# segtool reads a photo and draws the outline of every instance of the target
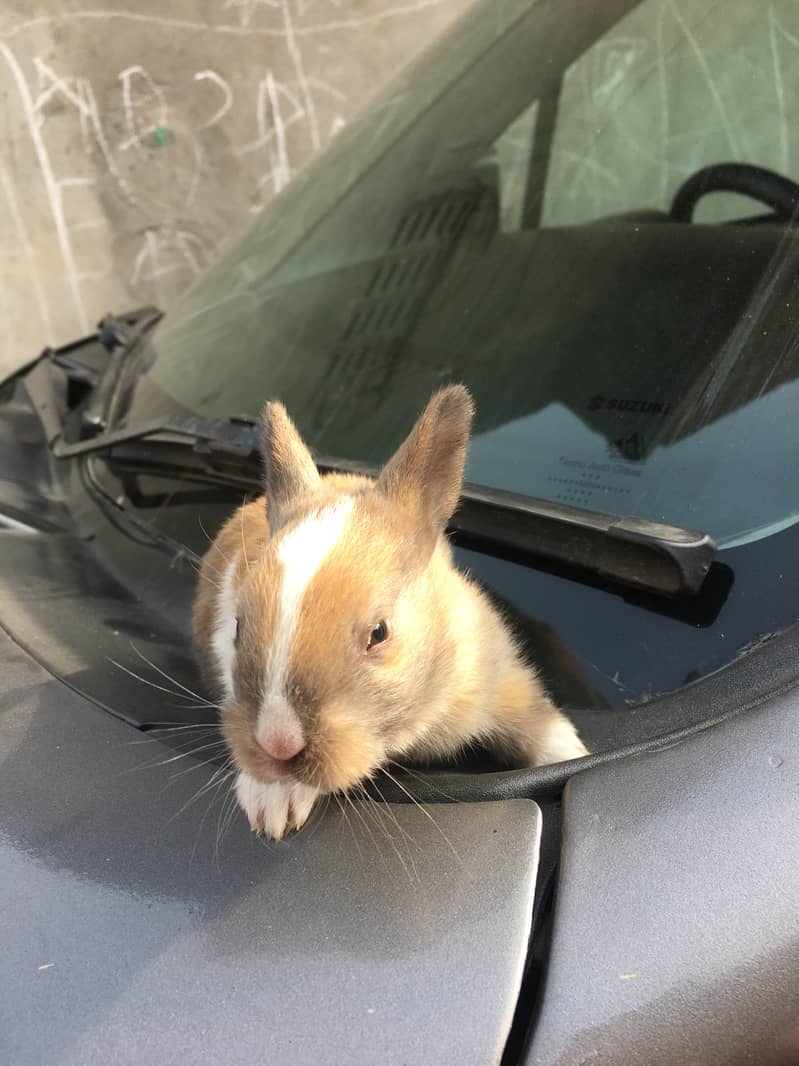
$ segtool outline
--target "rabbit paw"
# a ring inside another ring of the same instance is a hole
[[[318,789],[298,782],[280,781],[265,784],[245,772],[240,772],[235,785],[236,796],[240,806],[247,816],[252,830],[276,840],[282,839],[287,831],[300,829],[308,819],[318,794]]]
[[[565,716],[558,714],[552,721],[539,743],[538,765],[544,765],[567,761],[580,758],[590,753],[580,739],[574,726]]]

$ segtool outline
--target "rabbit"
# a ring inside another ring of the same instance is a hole
[[[447,758],[474,741],[488,747],[515,766],[537,766],[588,755],[573,724],[554,706],[500,614],[479,587],[455,567],[445,529],[458,504],[473,413],[472,397],[463,385],[451,385],[434,394],[409,435],[376,478],[335,473],[322,476],[282,403],[270,401],[264,409],[264,497],[240,507],[219,531],[202,563],[193,615],[196,654],[207,681],[218,693],[223,734],[237,772],[235,794],[254,831],[276,839],[304,826],[319,796],[346,790],[374,774],[390,760]]]

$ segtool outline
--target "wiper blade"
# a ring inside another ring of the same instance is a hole
[[[714,558],[717,546],[708,534],[641,518],[612,516],[483,486],[465,484],[457,511],[448,528],[460,542],[502,549],[588,571],[604,579],[668,598],[682,598],[698,594]],[[190,470],[201,480],[212,474],[218,481],[235,474],[237,479],[257,489],[260,479],[261,445],[259,422],[247,416],[210,419],[188,416],[178,416],[112,431],[76,443],[54,442],[53,451],[58,458],[102,452],[122,464],[184,473]],[[319,471],[377,475],[377,466],[316,455]]]
[[[570,566],[576,566],[625,585],[671,598],[679,598],[696,595],[704,582],[716,552],[715,542],[708,534],[632,516],[620,517],[470,484],[465,486],[460,506],[451,523],[453,532],[461,532],[468,538],[534,554]]]

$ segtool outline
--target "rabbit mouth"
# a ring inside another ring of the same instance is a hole
[[[301,761],[298,756],[287,760],[277,760],[264,753],[259,752],[253,760],[254,767],[257,771],[256,776],[262,779],[275,780],[284,780],[290,778],[296,778],[298,766]]]
[[[247,745],[246,751],[235,752],[237,760],[246,771],[258,780],[264,783],[295,781],[301,783],[307,783],[306,762],[303,752],[289,759],[277,759],[264,752],[257,744]]]

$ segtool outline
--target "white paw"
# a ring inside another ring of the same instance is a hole
[[[264,834],[279,841],[288,831],[300,829],[308,818],[319,793],[316,788],[296,782],[276,782],[267,784],[260,782],[245,772],[240,772],[235,785],[236,796],[240,806],[248,818],[251,827],[255,832]]]
[[[583,757],[590,754],[580,739],[574,726],[568,719],[562,716],[557,716],[553,721],[548,731],[542,739],[537,760],[538,765],[545,765],[563,762]]]

